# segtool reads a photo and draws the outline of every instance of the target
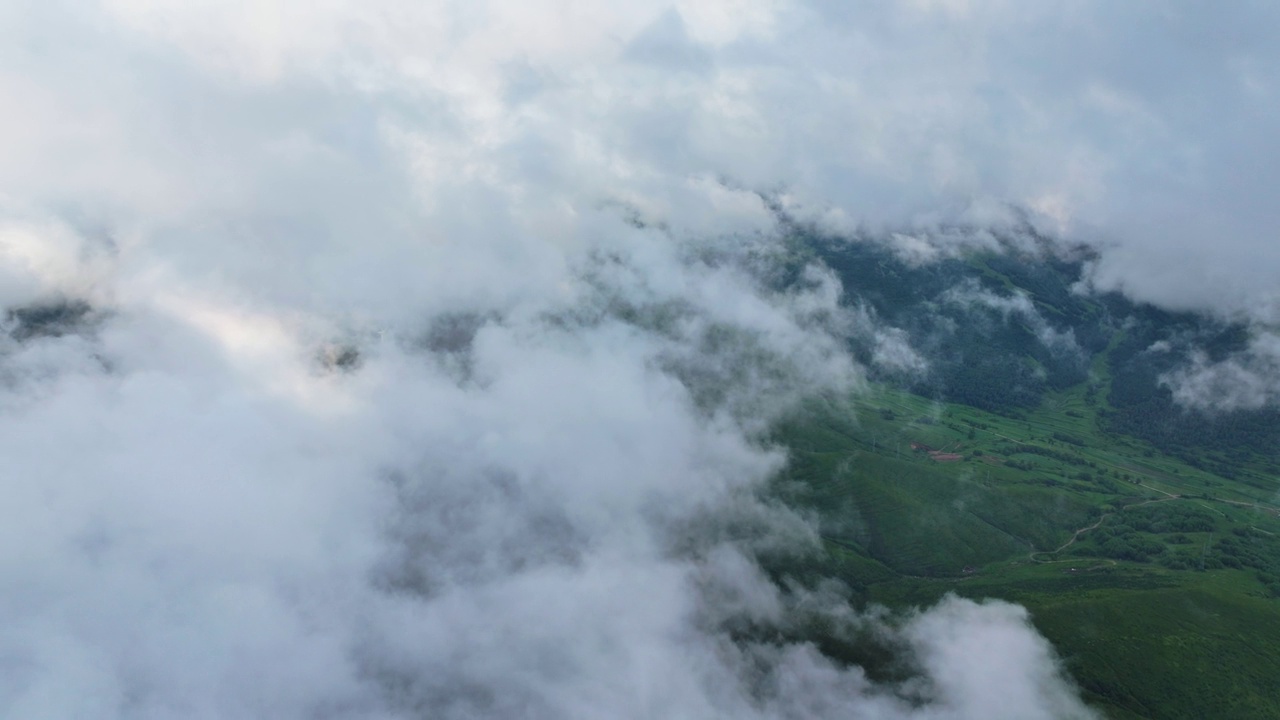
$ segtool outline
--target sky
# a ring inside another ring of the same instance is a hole
[[[759,543],[816,548],[809,522],[754,493],[786,460],[760,433],[803,396],[857,391],[864,373],[840,348],[850,332],[875,332],[895,363],[924,362],[840,303],[838,281],[816,266],[788,291],[768,281],[786,254],[771,204],[832,233],[897,233],[910,248],[931,247],[948,227],[1000,228],[1028,216],[1045,234],[1098,247],[1091,287],[1247,322],[1254,337],[1246,353],[1216,363],[1201,357],[1174,380],[1243,403],[1280,403],[1280,243],[1275,242],[1280,49],[1274,4],[906,1],[501,2],[105,0],[98,2],[8,0],[0,5],[0,300],[6,310],[78,300],[93,308],[62,333],[0,342],[0,608],[0,714],[17,717],[187,718],[632,717],[1074,718],[1090,716],[1021,607],[956,599],[900,617],[855,613],[832,594],[777,587],[753,563]],[[743,618],[784,626],[799,609],[894,636],[924,673],[915,703],[802,645],[754,646],[733,641],[723,627]],[[730,520],[752,530],[747,540],[722,530]]]

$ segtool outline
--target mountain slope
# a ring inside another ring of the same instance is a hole
[[[859,601],[901,607],[931,603],[947,593],[1007,599],[1027,606],[1038,629],[1052,641],[1089,700],[1115,718],[1277,717],[1280,710],[1280,553],[1280,508],[1276,501],[1280,424],[1273,409],[1195,410],[1175,403],[1167,376],[1198,353],[1223,358],[1241,349],[1247,328],[1135,304],[1118,295],[1094,296],[1076,290],[1088,257],[1009,252],[972,252],[916,266],[902,260],[888,244],[807,239],[806,247],[841,277],[846,305],[908,343],[929,365],[925,372],[877,361],[875,335],[853,335],[849,349],[871,367],[872,389],[853,398],[813,402],[774,435],[790,452],[791,464],[774,489],[779,497],[818,516],[827,556],[817,567],[777,558],[769,568],[780,577],[836,576]]]

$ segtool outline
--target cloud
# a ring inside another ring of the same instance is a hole
[[[934,692],[960,717],[1021,718],[1087,718],[1093,716],[1054,670],[1053,654],[1047,643],[1029,629],[1026,611],[1017,606],[999,602],[975,603],[950,597],[932,610],[917,617],[904,630],[935,688]],[[1007,692],[990,689],[1005,687]]]
[[[5,478],[0,704],[13,717],[239,717],[714,716],[1019,717],[1083,715],[1044,644],[1014,607],[951,600],[906,622],[901,638],[923,669],[911,688],[885,687],[799,643],[749,647],[706,618],[730,598],[734,614],[780,623],[794,600],[755,571],[749,542],[680,535],[694,520],[740,512],[767,536],[804,546],[805,523],[753,495],[786,459],[759,431],[800,397],[855,388],[861,373],[840,351],[857,314],[839,306],[833,278],[809,268],[794,289],[779,289],[775,273],[789,258],[765,195],[776,195],[801,218],[845,230],[1000,225],[1017,206],[1060,233],[1108,240],[1093,282],[1159,301],[1264,317],[1274,308],[1273,171],[1270,8],[1142,10],[1112,4],[747,2],[230,3],[112,0],[102,3],[8,3],[0,16],[0,302],[8,312],[88,303],[93,317],[54,332],[23,334],[12,314],[0,350],[0,477]],[[920,358],[890,329],[876,335],[877,362],[915,369]],[[358,357],[341,372],[323,358],[340,346]],[[1236,364],[1266,384],[1270,366],[1242,358]],[[937,246],[902,242],[925,263]]]
[[[223,220],[241,216],[270,185],[274,213],[240,228],[253,235],[286,218],[313,235],[412,232],[416,213],[404,214],[404,164],[410,165],[420,200],[469,207],[458,193],[483,187],[524,214],[520,221],[555,233],[587,187],[597,200],[628,203],[655,219],[701,230],[708,221],[700,179],[725,177],[744,188],[782,188],[803,207],[854,226],[903,228],[904,221],[953,222],[974,208],[1007,203],[1034,211],[1047,227],[1108,245],[1095,269],[1095,283],[1169,305],[1272,317],[1276,301],[1270,272],[1280,264],[1270,237],[1273,144],[1267,120],[1276,103],[1272,80],[1280,58],[1264,33],[1275,10],[1257,2],[1225,11],[1203,2],[1160,12],[1103,3],[876,3],[854,11],[823,2],[714,2],[576,6],[563,3],[327,3],[302,6],[282,0],[248,5],[119,0],[97,7],[12,8],[0,92],[24,112],[9,115],[1,139],[7,192],[85,206],[119,224],[124,209],[171,216],[176,208],[215,207]],[[53,56],[38,50],[56,32],[69,41]],[[663,63],[679,61],[693,73],[641,60],[649,46]]]
[[[1047,322],[1026,293],[1018,290],[1007,296],[1002,296],[980,288],[976,281],[969,281],[961,286],[950,289],[942,297],[943,302],[965,306],[975,305],[998,312],[1004,321],[1008,322],[1011,316],[1019,318],[1048,350],[1083,359],[1083,353],[1076,340],[1072,329],[1059,330]]]
[[[912,344],[910,334],[904,329],[888,325],[882,321],[872,307],[864,303],[854,307],[845,335],[862,348],[867,361],[873,369],[893,373],[901,373],[913,376],[921,376],[929,370],[929,363]]]
[[[478,315],[444,341],[423,341],[412,323],[354,339],[362,361],[349,373],[318,372],[313,359],[325,320],[267,311],[224,296],[197,295],[166,277],[145,288],[111,288],[112,314],[95,327],[10,338],[3,367],[27,378],[7,388],[0,420],[0,471],[8,479],[1,569],[12,590],[0,597],[12,622],[0,645],[7,671],[0,706],[21,716],[172,717],[572,717],[661,715],[775,717],[991,717],[988,697],[1014,692],[1030,711],[1083,716],[1045,645],[1016,610],[953,600],[908,622],[910,647],[924,667],[921,690],[872,684],[858,667],[842,668],[804,644],[755,645],[738,641],[726,627],[738,618],[787,626],[796,598],[763,577],[741,535],[709,531],[703,520],[729,514],[755,518],[753,533],[806,547],[814,532],[788,512],[762,503],[751,490],[779,470],[784,457],[754,438],[761,421],[822,388],[843,392],[856,377],[824,323],[839,313],[830,277],[814,269],[799,289],[774,293],[750,242],[695,249],[618,219],[608,239],[579,256],[557,292]],[[467,354],[467,374],[435,361],[440,353]],[[822,610],[861,624],[847,606],[830,601]],[[955,676],[957,661],[985,674]],[[931,620],[951,634],[934,639]],[[108,274],[107,285],[136,278]]]
[[[1187,363],[1161,376],[1158,383],[1170,389],[1176,402],[1187,407],[1215,411],[1256,410],[1280,404],[1280,337],[1273,332],[1264,330],[1255,332],[1246,349],[1216,361],[1202,351],[1192,351]]]

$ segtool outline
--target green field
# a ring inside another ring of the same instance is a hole
[[[851,399],[816,401],[778,431],[776,441],[790,449],[791,464],[773,490],[791,505],[808,509],[818,516],[827,556],[820,568],[779,568],[779,572],[834,574],[851,588],[857,600],[900,608],[932,603],[946,593],[1007,599],[1029,607],[1036,627],[1052,641],[1089,702],[1114,718],[1280,718],[1280,509],[1275,502],[1276,479],[1249,468],[1233,480],[1207,472],[1138,440],[1101,430],[1098,401],[1082,386],[1049,394],[1039,408],[1012,417],[928,399],[881,385]]]

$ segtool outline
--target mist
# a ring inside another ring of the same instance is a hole
[[[877,364],[918,372],[927,365],[896,331],[841,303],[839,281],[818,265],[798,269],[778,212],[833,233],[896,231],[903,252],[923,263],[987,236],[953,231],[1021,223],[1100,247],[1093,286],[1274,327],[1276,251],[1266,199],[1222,189],[1246,149],[1268,157],[1276,49],[1248,29],[1266,24],[1269,7],[1114,10],[1109,4],[877,3],[857,11],[824,2],[575,3],[205,3],[115,0],[99,3],[7,3],[0,15],[0,306],[0,478],[4,482],[0,707],[10,717],[194,718],[631,717],[1091,718],[1022,608],[953,598],[906,616],[850,608],[839,590],[780,585],[758,567],[761,548],[818,551],[810,520],[767,499],[761,489],[786,466],[786,450],[768,443],[768,427],[808,398],[857,393],[866,373],[845,352],[848,337],[874,338]],[[892,643],[915,672],[909,681],[880,682],[802,642],[744,640],[737,626],[788,628],[799,612]],[[1273,363],[1236,358],[1241,374],[1276,398]],[[1224,373],[1197,364],[1170,382],[1216,387]],[[1017,299],[972,297],[997,312],[1035,318]],[[1267,188],[1275,164],[1252,163],[1247,179]],[[1207,106],[1232,117],[1233,133],[1219,134]],[[1208,27],[1218,33],[1183,46],[1181,33]],[[1195,224],[1172,211],[1202,206]]]

